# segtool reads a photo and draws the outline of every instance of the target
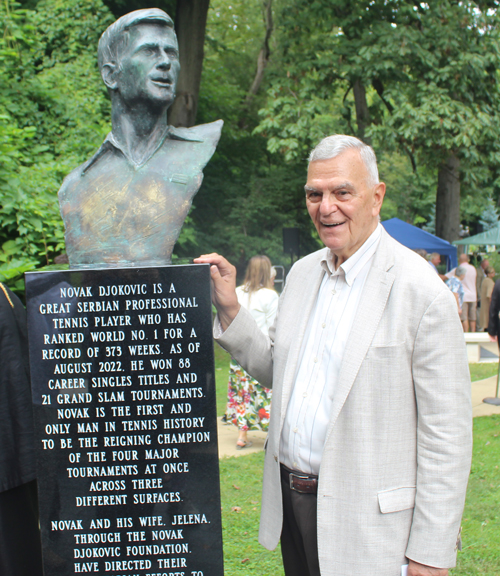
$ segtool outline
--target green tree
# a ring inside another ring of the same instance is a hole
[[[478,217],[485,200],[483,192],[485,186],[491,190],[495,184],[498,153],[495,135],[498,129],[498,33],[497,2],[466,2],[446,0],[427,4],[405,0],[358,0],[348,5],[340,0],[314,0],[307,11],[304,0],[283,0],[278,3],[282,25],[278,31],[279,55],[275,64],[268,103],[263,110],[259,131],[268,136],[269,150],[282,152],[289,160],[302,157],[307,149],[321,137],[331,132],[348,132],[372,141],[381,154],[404,153],[422,179],[422,171],[436,173],[436,227],[438,234],[450,241],[458,237],[460,185],[462,181],[468,207],[461,215]],[[420,221],[426,217],[424,212],[414,216]]]
[[[74,166],[80,164],[97,148],[108,129],[109,102],[98,80],[95,47],[100,34],[112,20],[111,15],[99,0],[44,0],[37,3],[37,11],[23,10],[15,3],[7,2],[0,5],[0,22],[4,32],[0,45],[1,70],[0,91],[1,140],[2,166],[0,170],[1,275],[6,280],[11,279],[18,288],[23,284],[18,274],[37,265],[50,263],[54,255],[64,249],[63,227],[58,208],[57,193],[63,178]]]
[[[266,147],[266,137],[253,132],[259,121],[258,111],[266,99],[266,78],[263,74],[259,88],[254,90],[262,61],[263,46],[267,43],[269,51],[273,44],[268,32],[271,26],[267,10],[268,2],[235,0],[212,0],[208,16],[204,67],[200,94],[198,122],[208,122],[222,117],[225,123],[220,143],[213,158],[205,170],[204,184],[195,198],[192,214],[193,234],[192,242],[175,248],[179,256],[194,255],[197,248],[206,251],[216,250],[227,256],[242,271],[250,257],[257,253],[266,253],[274,263],[284,262],[282,243],[282,227],[297,226],[301,230],[302,254],[318,248],[318,242],[311,232],[312,228],[304,205],[305,162],[288,165],[281,155],[270,153]]]

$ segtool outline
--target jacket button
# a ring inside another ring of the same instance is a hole
[[[275,454],[274,458],[276,462],[278,462],[278,458]]]

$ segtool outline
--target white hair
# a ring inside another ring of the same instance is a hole
[[[339,134],[335,134],[327,137],[320,141],[317,145],[311,152],[308,159],[309,163],[319,160],[328,160],[338,156],[349,149],[356,149],[366,167],[370,180],[370,184],[375,185],[379,183],[379,177],[376,156],[372,148],[357,138],[351,136]]]

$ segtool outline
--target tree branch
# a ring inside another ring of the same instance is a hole
[[[265,34],[262,46],[257,59],[257,70],[251,86],[247,93],[245,100],[245,104],[248,106],[251,102],[258,92],[264,76],[264,72],[269,60],[271,52],[270,50],[269,43],[273,30],[272,4],[273,0],[264,0],[263,5],[263,13],[265,25]]]

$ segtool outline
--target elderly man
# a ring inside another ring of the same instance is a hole
[[[190,128],[174,128],[167,125],[167,110],[175,98],[175,89],[180,68],[178,45],[171,18],[160,9],[144,9],[127,14],[111,25],[101,37],[98,49],[98,60],[102,78],[109,91],[112,105],[112,131],[94,156],[66,178],[59,192],[60,206],[66,229],[66,245],[71,267],[76,268],[167,264],[194,196],[201,185],[204,167],[212,155],[220,137],[222,121]]]
[[[305,190],[307,208],[325,248],[298,261],[290,272],[280,302],[276,321],[267,338],[260,334],[251,316],[239,306],[234,291],[236,270],[222,257],[213,253],[195,260],[210,263],[218,316],[219,341],[263,386],[273,385],[273,402],[265,463],[260,542],[272,550],[280,539],[286,576],[355,576],[399,576],[406,569],[409,576],[445,576],[455,562],[471,454],[471,411],[469,374],[462,332],[453,295],[424,260],[389,237],[378,222],[386,185],[379,181],[374,151],[354,137],[337,135],[324,139],[311,153]]]
[[[441,280],[445,281],[446,280],[446,276],[442,274],[440,274],[437,268],[437,267],[441,262],[441,257],[439,253],[433,252],[430,256],[428,261],[430,266],[441,279]]]

